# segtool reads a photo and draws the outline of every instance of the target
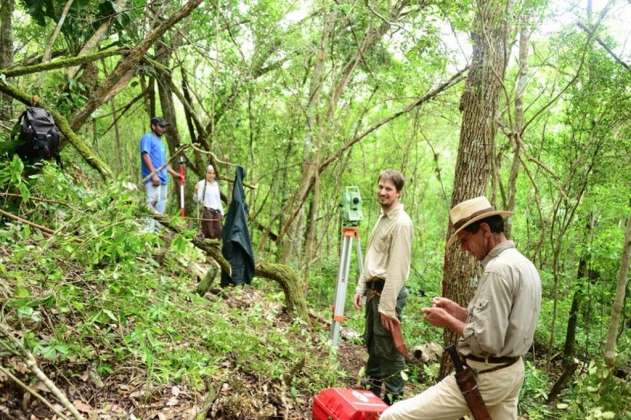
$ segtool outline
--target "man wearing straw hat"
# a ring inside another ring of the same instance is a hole
[[[458,241],[461,248],[481,262],[484,271],[474,296],[466,308],[444,297],[434,298],[432,308],[423,308],[425,319],[434,326],[447,328],[460,336],[457,346],[458,351],[469,367],[478,373],[477,381],[481,395],[493,420],[516,419],[519,393],[524,379],[524,366],[522,358],[532,344],[541,304],[541,282],[537,271],[533,264],[515,248],[514,243],[505,237],[503,217],[511,216],[511,212],[497,211],[483,195],[460,203],[450,210],[450,218],[456,232],[448,239],[447,248]],[[444,419],[457,419],[469,413],[466,402],[452,374],[420,394],[391,406],[381,416],[381,420]]]

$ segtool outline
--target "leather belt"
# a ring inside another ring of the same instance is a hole
[[[493,372],[511,366],[522,358],[520,357],[492,357],[483,358],[471,355],[467,355],[469,356],[464,356],[465,359],[465,364],[469,365],[466,362],[468,360],[473,360],[478,362],[489,363],[498,363],[498,365],[487,369],[480,370],[476,370],[477,374],[483,374]]]
[[[472,355],[468,355],[464,356],[461,356],[465,359],[479,362],[488,363],[501,363],[506,364],[504,363],[512,364],[519,360],[521,356],[512,356],[514,357],[506,356],[498,357],[490,356],[485,358]]]
[[[385,280],[380,278],[375,278],[366,282],[366,288],[372,290],[379,292],[383,290],[385,284]]]

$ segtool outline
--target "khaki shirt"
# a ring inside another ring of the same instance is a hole
[[[539,275],[533,264],[516,249],[512,241],[504,241],[492,249],[482,262],[484,272],[475,294],[468,306],[468,317],[464,326],[463,335],[458,344],[459,351],[464,355],[470,354],[481,357],[492,356],[523,356],[532,344],[541,306],[541,283]]]
[[[387,212],[382,212],[369,238],[364,263],[363,271],[358,281],[356,292],[364,296],[366,289],[366,282],[375,279],[384,279],[385,283],[380,299],[378,311],[392,318],[397,319],[395,308],[398,294],[403,287],[409,275],[413,232],[413,227],[411,219],[405,211],[402,204],[398,203]]]

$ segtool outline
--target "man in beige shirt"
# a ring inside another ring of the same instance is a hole
[[[354,299],[355,307],[360,310],[364,296],[366,297],[366,308],[365,341],[369,355],[366,368],[367,386],[378,396],[382,397],[382,384],[385,385],[384,401],[391,403],[399,397],[403,390],[403,381],[401,373],[405,366],[405,359],[396,347],[391,332],[401,322],[401,312],[405,304],[407,292],[404,286],[409,274],[413,231],[412,221],[404,210],[400,200],[401,192],[404,185],[403,175],[397,170],[383,170],[378,179],[378,200],[381,207],[381,214],[369,238],[362,274],[359,279]]]
[[[481,395],[493,420],[516,419],[518,398],[524,377],[524,366],[522,358],[532,344],[541,306],[541,282],[537,271],[533,264],[515,248],[514,243],[505,238],[503,216],[510,216],[510,212],[496,211],[484,196],[461,202],[450,211],[450,217],[456,231],[447,244],[447,248],[456,240],[460,241],[460,246],[481,262],[484,272],[473,298],[466,309],[446,298],[434,298],[432,308],[423,308],[425,319],[432,325],[449,329],[459,335],[458,350],[468,366],[478,372],[478,384]],[[469,412],[463,396],[452,374],[419,395],[395,404],[382,414],[381,420],[459,419]]]

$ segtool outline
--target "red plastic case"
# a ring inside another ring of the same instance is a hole
[[[377,420],[382,412],[388,407],[383,401],[368,390],[359,390],[347,388],[330,388],[322,391],[314,397],[312,409],[312,420]]]

